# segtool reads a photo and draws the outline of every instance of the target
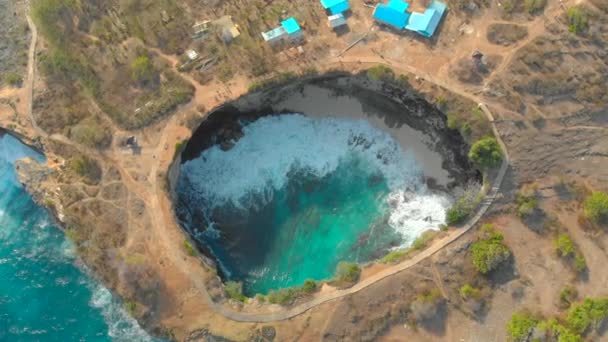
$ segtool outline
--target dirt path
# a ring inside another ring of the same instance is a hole
[[[35,71],[36,67],[35,62],[36,48],[38,36],[37,29],[33,22],[29,13],[28,12],[26,19],[32,35],[28,52],[28,56],[27,79],[25,83],[26,93],[26,106],[27,114],[34,130],[40,135],[44,137],[48,137],[48,134],[40,127],[38,125],[33,115],[33,97],[35,78]]]
[[[91,151],[75,143],[66,137],[55,134],[49,137],[47,133],[37,125],[32,114],[32,103],[35,78],[35,55],[37,32],[35,25],[28,15],[28,23],[32,31],[32,40],[28,57],[27,103],[30,120],[36,131],[41,135],[73,146],[92,155],[106,163],[109,162],[117,168],[125,185],[145,202],[151,217],[151,247],[168,259],[177,272],[185,275],[203,297],[206,304],[216,312],[231,320],[245,322],[268,322],[284,320],[297,316],[317,306],[358,292],[393,275],[408,270],[459,238],[473,228],[492,204],[497,195],[509,165],[509,158],[505,147],[494,124],[494,119],[486,105],[479,105],[492,124],[493,130],[505,152],[505,157],[496,178],[476,214],[462,227],[452,231],[445,237],[436,241],[428,248],[411,258],[400,263],[387,268],[361,281],[350,288],[321,293],[313,299],[290,308],[268,313],[253,313],[239,312],[228,306],[212,302],[205,285],[204,272],[196,258],[186,258],[180,246],[184,238],[183,233],[177,226],[167,194],[159,184],[158,171],[166,171],[172,159],[173,151],[165,148],[168,143],[177,141],[179,126],[177,122],[178,112],[167,120],[159,140],[152,152],[152,161],[146,181],[135,180],[124,166],[125,161],[115,149],[103,153]],[[375,56],[363,59],[346,56],[329,62],[336,64],[351,64],[358,65],[362,63],[387,64],[397,70],[403,70],[421,76],[428,81],[436,84],[464,97],[480,102],[478,97],[444,79],[438,79],[411,66]],[[196,95],[191,103],[180,108],[181,113],[200,103],[211,104],[220,102],[224,99],[211,97],[217,90],[214,84],[202,86],[192,81],[196,89]],[[112,128],[118,129],[111,121]],[[172,59],[161,54],[164,58]]]

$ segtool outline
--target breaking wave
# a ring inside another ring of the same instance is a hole
[[[243,127],[244,135],[230,150],[224,152],[217,144],[204,151],[198,158],[185,162],[182,166],[178,192],[191,203],[195,203],[209,220],[208,226],[212,226],[211,214],[215,208],[230,206],[245,211],[261,208],[272,201],[275,193],[287,185],[291,176],[302,175],[323,178],[336,170],[341,164],[354,159],[363,161],[366,167],[382,176],[391,192],[383,199],[390,213],[389,224],[403,236],[404,245],[408,245],[424,230],[436,227],[443,222],[449,201],[446,196],[430,193],[425,184],[422,169],[412,154],[405,149],[387,133],[370,125],[367,121],[339,118],[311,118],[297,113],[263,117]],[[208,234],[216,236],[218,232],[214,229]]]

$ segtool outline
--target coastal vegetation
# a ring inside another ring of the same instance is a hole
[[[469,152],[469,158],[478,165],[483,168],[491,168],[499,166],[503,158],[503,154],[500,146],[495,138],[491,137],[487,137],[479,140],[474,143]]]
[[[449,111],[447,115],[447,126],[451,129],[458,130],[468,143],[479,140],[484,137],[491,136],[492,134],[492,130],[489,122],[487,118],[479,108],[475,107],[467,111]]]
[[[503,234],[495,230],[492,224],[485,224],[481,227],[482,237],[471,245],[470,249],[472,257],[472,261],[475,268],[480,274],[486,274],[496,269],[500,265],[509,259],[511,255],[509,248],[503,242]]]
[[[236,301],[243,302],[245,302],[247,298],[243,293],[243,285],[241,282],[229,281],[225,283],[224,290],[227,297]]]
[[[361,271],[360,266],[355,263],[341,261],[343,262],[339,262],[336,268],[336,279],[339,281],[349,283],[353,283],[357,281],[360,275]]]
[[[184,240],[183,247],[184,245],[184,249],[189,256],[196,256],[196,254],[197,254],[195,249],[192,245],[188,240]]]
[[[590,221],[595,224],[600,224],[605,223],[608,219],[608,194],[601,192],[598,191],[594,192],[586,198],[583,205],[584,213],[585,217]]]
[[[485,195],[478,186],[468,186],[464,192],[446,212],[446,223],[449,225],[457,225],[465,222],[479,205]]]
[[[507,325],[507,334],[511,341],[528,341],[531,335],[538,339],[547,338],[552,341],[567,342],[583,341],[593,330],[598,330],[608,317],[608,298],[586,298],[582,301],[572,305],[564,317],[544,319],[538,315],[535,315],[528,312],[520,312],[513,314]],[[576,293],[569,289],[567,295],[568,304],[576,297]]]

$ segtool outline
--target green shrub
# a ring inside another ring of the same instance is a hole
[[[225,285],[224,290],[226,294],[226,296],[232,299],[237,301],[244,302],[247,298],[243,293],[243,288],[242,283],[233,281],[228,281]]]
[[[587,197],[584,203],[584,213],[586,218],[595,223],[602,223],[608,219],[608,194],[601,192],[594,192],[589,196]]]
[[[525,0],[524,3],[526,10],[528,13],[533,14],[542,10],[543,10],[546,5],[547,0]]]
[[[574,265],[576,270],[580,273],[581,273],[587,270],[587,266],[585,257],[583,255],[579,253],[580,254],[577,254],[574,260]]]
[[[557,254],[562,257],[567,257],[574,256],[576,252],[576,248],[573,243],[570,236],[566,233],[562,233],[558,235],[558,236],[555,242],[555,246]]]
[[[480,297],[481,295],[481,290],[472,286],[469,284],[465,284],[460,288],[459,293],[462,298],[466,300],[467,299],[476,299]]]
[[[466,190],[464,194],[446,211],[446,223],[449,225],[457,225],[463,223],[470,215],[473,211],[479,204],[483,198],[484,194],[483,192],[477,191],[480,189],[472,187]]]
[[[582,342],[583,340],[581,336],[572,332],[572,331],[563,325],[559,323],[556,319],[549,319],[538,323],[535,330],[536,334],[544,334],[544,337],[553,337],[556,339],[546,339],[550,341],[565,342]]]
[[[128,313],[129,312],[132,316],[136,311],[137,307],[137,303],[134,301],[129,300],[124,302],[124,306]]]
[[[469,158],[477,164],[482,167],[495,167],[501,164],[503,156],[500,146],[494,137],[487,137],[481,139],[474,143],[469,152]]]
[[[525,187],[517,193],[516,198],[516,205],[517,215],[520,217],[525,217],[531,215],[538,207],[537,193],[537,189],[535,185],[529,187]]]
[[[338,280],[348,282],[356,282],[360,276],[361,270],[359,266],[356,263],[346,262],[343,261],[338,263],[336,270],[336,276]]]
[[[608,298],[602,298],[598,299],[587,298],[583,302],[573,306],[568,312],[566,319],[566,323],[570,328],[573,331],[580,334],[584,334],[591,326],[598,327],[601,322],[608,317]]]
[[[588,26],[588,19],[587,15],[583,9],[579,7],[572,7],[567,10],[567,15],[569,24],[568,28],[570,32],[577,34],[584,32]]]
[[[509,337],[512,341],[521,342],[527,341],[538,321],[536,318],[531,315],[524,313],[514,313],[507,325],[507,333]]]
[[[560,307],[563,308],[567,308],[576,300],[578,296],[578,292],[575,287],[571,286],[572,285],[567,285],[560,291],[559,298]]]
[[[15,87],[19,87],[21,86],[23,81],[22,77],[18,74],[14,72],[9,72],[4,76],[4,80],[11,86]]]
[[[195,249],[188,240],[184,240],[183,247],[184,245],[184,249],[188,255],[192,256],[196,256],[196,254],[197,254]]]
[[[446,215],[446,220],[447,224],[452,225],[456,225],[464,222],[469,215],[471,211],[466,207],[462,205],[457,201],[452,207],[447,210]]]
[[[317,284],[315,280],[311,279],[307,279],[302,286],[302,292],[307,294],[315,292],[317,288]]]
[[[276,304],[285,305],[290,303],[297,298],[298,294],[298,290],[294,288],[282,288],[278,290],[273,290],[268,293],[266,297],[269,303]]]
[[[441,292],[436,288],[432,288],[432,289],[424,291],[416,296],[416,301],[423,302],[434,302],[440,299],[441,297]]]
[[[473,264],[477,271],[483,274],[489,273],[510,257],[511,253],[508,247],[503,244],[503,236],[501,233],[493,231],[492,225],[483,225],[486,229],[491,230],[490,236],[474,242],[471,246],[471,251],[473,260]]]
[[[412,244],[411,248],[415,250],[421,250],[427,247],[428,244],[438,232],[432,230],[428,230],[424,232],[420,235],[420,236],[416,238]]]
[[[133,79],[138,82],[143,83],[153,80],[156,77],[157,73],[149,57],[144,55],[140,55],[131,64],[131,74]]]
[[[474,287],[468,284],[465,284],[460,288],[459,293],[462,298],[466,300],[471,299],[477,299],[481,296],[481,292],[480,289]]]
[[[367,76],[370,80],[379,81],[391,81],[394,79],[395,75],[394,71],[390,68],[384,65],[377,65],[367,70]]]
[[[101,168],[95,160],[85,156],[75,156],[68,160],[67,165],[68,169],[80,176],[89,184],[97,184],[101,178],[102,174]]]
[[[380,260],[381,263],[393,263],[397,262],[401,260],[408,254],[409,250],[405,249],[406,250],[395,250],[391,251],[382,258]]]

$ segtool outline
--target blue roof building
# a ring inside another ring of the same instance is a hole
[[[293,16],[281,22],[281,26],[278,27],[267,32],[262,33],[264,40],[271,43],[277,42],[288,38],[294,40],[303,36],[303,32],[301,28]]]
[[[427,37],[432,37],[442,18],[447,7],[446,4],[436,0],[433,0],[429,6],[424,13],[413,12],[410,17],[406,29],[416,32]]]
[[[334,15],[339,14],[348,10],[349,8],[349,4],[348,0],[321,0],[321,3],[326,10],[329,10],[332,15]]]
[[[407,10],[410,4],[401,0],[391,0],[386,4],[378,4],[373,14],[373,18],[381,22],[389,25],[394,27],[398,29],[404,29],[408,22],[410,15]]]
[[[299,32],[301,32],[301,28],[295,19],[296,18],[291,17],[281,22],[281,26],[286,30],[287,34],[291,35],[296,34]]]

